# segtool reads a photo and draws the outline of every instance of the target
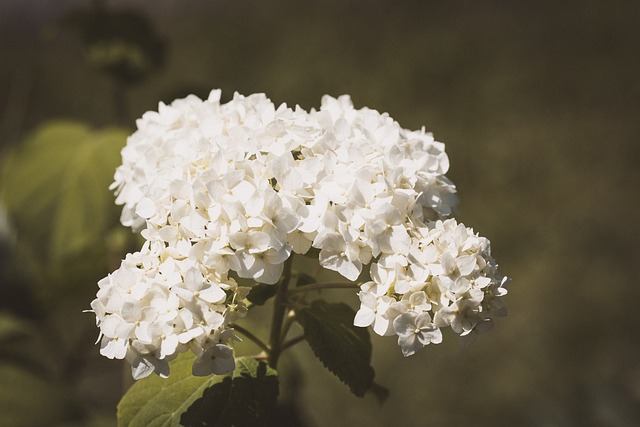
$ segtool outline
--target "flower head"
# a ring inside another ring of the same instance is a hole
[[[375,318],[382,318],[390,320],[392,328],[381,333],[374,326],[374,331],[380,335],[396,334],[403,354],[408,356],[430,343],[438,343],[442,341],[441,328],[449,327],[456,333],[462,336],[486,331],[493,325],[492,317],[506,315],[506,307],[501,297],[507,294],[506,286],[509,280],[498,273],[497,266],[490,253],[489,241],[453,219],[442,221],[433,221],[408,230],[412,237],[411,248],[407,255],[383,255],[371,265],[371,275],[373,282],[362,284],[361,307],[354,322],[355,326],[365,326],[365,322],[359,321],[367,313],[367,319],[374,318],[370,312],[375,308]],[[362,297],[363,292],[374,290],[366,293],[367,299]],[[386,311],[377,308],[382,305]]]
[[[155,371],[162,376],[168,375],[168,362],[178,354],[196,346],[205,352],[212,347],[226,346],[226,341],[213,338],[223,336],[231,330],[227,323],[235,320],[229,306],[243,291],[233,279],[208,269],[188,258],[175,258],[160,244],[146,244],[140,252],[129,255],[122,263],[119,269],[99,282],[99,291],[91,306],[96,315],[101,335],[101,354],[109,358],[126,359],[131,362],[133,375],[137,380]],[[221,366],[233,368],[228,363]]]
[[[440,328],[448,326],[465,336],[496,315],[505,314],[501,298],[506,292],[488,250],[488,241],[449,218],[457,201],[455,187],[445,175],[450,165],[443,145],[428,132],[405,130],[387,114],[366,108],[356,109],[348,96],[323,96],[319,110],[305,111],[299,107],[275,106],[263,93],[246,96],[235,93],[228,103],[220,103],[221,92],[214,89],[205,101],[192,95],[144,114],[136,123],[138,128],[128,139],[112,184],[117,204],[122,205],[121,223],[138,231],[146,241],[140,252],[128,255],[117,270],[99,282],[99,291],[91,306],[100,329],[102,355],[131,361],[136,379],[154,372],[167,376],[171,359],[189,349],[198,356],[193,373],[221,373],[234,369],[231,343],[235,338],[230,323],[245,315],[247,289],[239,286],[233,277],[268,284],[278,284],[286,260],[294,253],[305,254],[313,247],[319,251],[319,264],[355,282],[368,264],[372,281],[361,286],[361,307],[354,321],[357,326],[370,326],[380,335],[397,335],[405,356],[428,344],[441,342]]]

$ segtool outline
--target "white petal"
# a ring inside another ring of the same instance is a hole
[[[198,293],[199,298],[209,303],[215,303],[224,301],[226,298],[226,293],[218,286],[214,284],[210,284],[208,288],[201,289]]]
[[[417,351],[424,347],[417,338],[415,334],[411,333],[406,335],[400,335],[398,339],[398,343],[404,356],[407,357],[413,355]]]
[[[471,274],[476,267],[477,263],[476,262],[476,257],[471,255],[467,255],[459,257],[456,261],[456,264],[461,275],[465,276]]]
[[[441,256],[441,265],[444,272],[444,274],[448,275],[454,273],[457,266],[455,259],[452,255],[446,252]]]
[[[100,354],[107,357],[111,359],[124,359],[127,351],[129,341],[125,339],[120,339],[118,338],[112,339],[105,336],[102,338],[101,345]]]
[[[235,369],[235,363],[232,350],[229,347],[222,344],[216,344],[215,346],[206,350],[194,363],[192,369],[192,374],[195,376],[207,376],[213,374],[227,374]]]
[[[307,253],[311,246],[312,241],[307,238],[303,232],[297,230],[288,235],[287,242],[291,245],[294,252],[298,254],[303,254]]]
[[[254,277],[255,280],[261,283],[270,284],[274,284],[278,282],[282,273],[284,264],[275,264],[263,263],[262,266],[261,272],[258,272]]]
[[[138,203],[136,207],[135,213],[139,216],[143,218],[148,219],[152,217],[156,212],[156,204],[150,199],[144,196]]]
[[[361,307],[356,314],[354,318],[354,326],[363,327],[367,327],[371,325],[375,320],[376,316],[374,311],[367,307]]]
[[[442,335],[440,329],[433,329],[435,330],[422,331],[416,335],[417,339],[424,346],[425,346],[431,343],[436,344],[441,343],[442,339]]]
[[[373,327],[374,332],[380,336],[390,335],[394,334],[391,321],[386,317],[381,315],[377,315],[374,322]]]
[[[155,367],[147,358],[141,357],[137,357],[131,367],[132,375],[135,380],[138,380],[146,377],[155,371]]]
[[[433,323],[438,327],[445,327],[451,325],[455,320],[457,313],[457,308],[455,305],[451,307],[445,307],[437,311],[434,315]]]
[[[413,335],[416,328],[415,322],[417,315],[415,312],[407,312],[400,315],[394,319],[393,324],[395,331],[400,335]]]
[[[404,294],[410,291],[411,289],[411,283],[405,280],[397,280],[394,284],[394,289],[396,293],[400,294]]]
[[[160,354],[162,359],[163,358],[173,355],[176,351],[176,349],[179,343],[179,337],[175,334],[171,334],[162,341]]]
[[[188,302],[192,302],[194,299],[194,292],[190,290],[184,288],[180,286],[175,286],[170,290],[174,293],[181,299],[184,301]]]

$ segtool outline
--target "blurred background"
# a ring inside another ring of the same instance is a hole
[[[115,407],[126,385],[121,363],[101,357],[94,343],[97,332],[92,314],[82,312],[94,297],[99,281],[139,244],[118,222],[119,211],[108,188],[126,136],[135,129],[135,119],[158,104],[192,93],[204,98],[212,88],[222,88],[224,102],[236,91],[245,94],[264,92],[276,103],[317,107],[323,94],[350,94],[356,106],[386,111],[406,129],[425,127],[445,144],[452,164],[448,175],[458,187],[461,201],[457,218],[489,238],[502,272],[513,279],[506,301],[511,312],[491,331],[463,350],[453,335],[405,360],[393,338],[373,337],[376,380],[392,392],[383,406],[373,396],[355,397],[315,359],[304,343],[282,359],[282,403],[295,413],[286,425],[323,426],[640,426],[640,226],[640,2],[568,1],[513,2],[334,0],[319,1],[213,0],[4,0],[0,2],[0,349],[0,426],[115,426]],[[357,298],[349,291],[334,291],[333,296],[357,307]]]

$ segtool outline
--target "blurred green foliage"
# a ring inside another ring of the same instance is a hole
[[[165,47],[153,26],[145,16],[139,13],[106,9],[104,6],[89,10],[80,10],[74,11],[60,22],[62,31],[68,28],[78,30],[82,36],[84,43],[85,56],[87,63],[116,80],[118,84],[127,85],[140,82],[150,74],[158,70],[164,61]]]
[[[113,74],[97,72],[81,53],[87,44],[75,31],[58,30],[60,19],[91,4],[81,0],[36,3],[11,0],[0,5],[0,103],[0,140],[3,163],[22,155],[41,162],[23,182],[3,172],[1,188],[8,179],[22,209],[9,216],[14,227],[0,245],[0,274],[2,322],[0,346],[0,383],[28,385],[9,396],[0,386],[0,411],[13,410],[13,425],[40,425],[23,396],[37,399],[53,389],[67,397],[45,410],[50,425],[114,425],[116,404],[121,394],[120,364],[97,357],[91,314],[82,314],[96,290],[95,281],[108,271],[103,232],[85,250],[99,257],[74,263],[67,253],[68,281],[76,283],[87,272],[82,287],[61,282],[59,273],[49,288],[74,289],[77,298],[42,301],[33,283],[41,265],[51,265],[51,248],[67,248],[52,241],[54,216],[33,226],[43,237],[36,247],[22,226],[62,190],[54,189],[29,200],[30,185],[61,160],[84,165],[76,151],[61,142],[61,154],[50,146],[50,158],[29,150],[41,124],[63,116],[98,128],[118,122],[129,125],[145,111],[189,93],[205,96],[211,88],[223,88],[223,101],[235,92],[266,92],[274,101],[316,107],[322,94],[351,94],[356,105],[387,111],[406,128],[425,126],[446,143],[452,166],[449,175],[459,188],[461,203],[458,218],[492,240],[494,256],[514,282],[506,299],[511,314],[469,348],[461,350],[452,335],[408,359],[402,357],[393,339],[373,337],[373,363],[378,381],[392,391],[382,407],[372,395],[357,400],[336,378],[317,368],[311,349],[301,344],[280,361],[283,403],[309,426],[494,426],[637,426],[640,422],[640,341],[636,303],[640,298],[638,264],[640,160],[638,108],[640,104],[640,62],[637,58],[640,6],[637,2],[568,1],[510,2],[335,0],[300,2],[279,0],[160,2],[104,1],[107,10],[137,13],[150,22],[166,45],[163,66],[123,92]],[[92,162],[105,171],[100,202],[82,208],[81,218],[103,218],[97,210],[114,199],[106,189],[118,159]],[[58,367],[36,368],[33,356],[43,338]],[[338,301],[357,304],[351,291],[330,293]],[[250,327],[264,337],[258,306]],[[84,128],[94,143],[106,134]],[[33,369],[46,369],[50,376],[33,378]],[[117,208],[109,204],[111,222],[117,223]],[[83,252],[82,237],[68,247]],[[26,355],[15,356],[16,346]]]
[[[94,131],[82,124],[70,121],[52,121],[42,125],[27,137],[24,142],[6,153],[1,162],[0,200],[15,234],[15,243],[2,262],[3,303],[0,310],[0,408],[5,426],[60,425],[63,421],[89,423],[92,416],[82,402],[80,387],[87,357],[96,334],[91,315],[82,313],[95,294],[95,288],[87,285],[105,276],[133,244],[133,234],[118,225],[118,209],[114,204],[109,186],[128,132],[116,128]]]
[[[2,180],[0,184],[0,195],[11,223],[18,232],[18,254],[21,263],[30,264],[33,271],[32,281],[38,286],[33,290],[43,299],[60,298],[87,288],[86,283],[95,282],[108,268],[109,263],[118,262],[126,240],[121,234],[126,232],[118,224],[119,211],[108,188],[112,181],[113,173],[120,160],[120,151],[124,145],[128,132],[115,128],[96,132],[79,123],[69,122],[51,122],[41,126],[19,147],[7,154],[2,163]],[[108,257],[116,253],[115,260]]]
[[[42,339],[28,322],[6,313],[0,313],[0,411],[4,425],[11,426],[28,426],[45,425],[51,420],[62,420],[71,409],[72,396],[54,373],[56,369],[55,362],[48,356],[49,348]]]

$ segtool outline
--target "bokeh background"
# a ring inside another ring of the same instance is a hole
[[[99,217],[93,234],[65,214],[56,213],[56,200],[46,196],[66,191],[46,169],[54,162],[63,174],[66,158],[78,158],[73,148],[54,149],[68,133],[88,142],[93,134],[122,144],[143,112],[190,93],[205,97],[212,88],[222,88],[224,102],[234,93],[264,92],[276,103],[317,107],[323,94],[351,94],[355,104],[389,112],[405,129],[425,127],[446,144],[451,163],[450,177],[457,185],[461,197],[458,219],[491,239],[493,252],[503,273],[514,278],[507,298],[510,315],[466,349],[449,333],[443,342],[405,360],[392,338],[373,338],[376,381],[390,389],[389,399],[381,406],[373,396],[357,399],[315,359],[304,343],[282,359],[282,401],[298,415],[285,425],[333,426],[640,426],[640,118],[640,3],[632,1],[429,1],[329,0],[322,1],[2,0],[0,4],[0,161],[6,165],[0,183],[5,199],[0,225],[0,426],[115,426],[115,407],[126,385],[120,363],[99,357],[93,316],[84,312],[96,291],[96,284],[136,242],[117,226],[117,210],[78,195],[75,215]],[[104,194],[113,172],[106,172],[105,184],[98,189],[93,171],[115,168],[117,157],[99,154],[86,157],[87,188],[73,190]],[[70,235],[80,253],[56,255]],[[332,297],[357,305],[356,297],[349,291],[335,291]],[[75,130],[42,131],[59,119]],[[68,232],[52,231],[49,217],[56,215]],[[78,242],[73,230],[81,230],[90,240]],[[51,149],[31,163],[45,145]]]

